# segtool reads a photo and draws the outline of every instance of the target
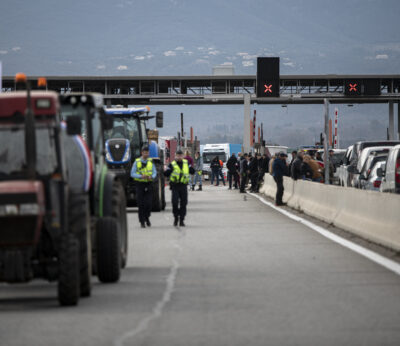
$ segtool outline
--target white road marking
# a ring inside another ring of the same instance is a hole
[[[172,265],[169,274],[166,279],[166,287],[162,297],[156,304],[153,309],[151,314],[147,317],[140,321],[138,325],[133,329],[126,332],[121,336],[117,338],[114,342],[114,346],[123,346],[125,342],[129,339],[134,337],[138,334],[144,331],[148,328],[150,323],[161,316],[166,305],[171,299],[172,294],[175,289],[176,279],[179,267],[179,260],[178,262],[179,255],[182,251],[182,248],[178,241],[183,237],[182,232],[176,242],[175,241],[174,247],[177,251],[175,258],[172,262]]]
[[[352,242],[345,239],[331,232],[324,228],[319,226],[284,209],[280,208],[276,206],[272,203],[257,195],[252,193],[247,193],[252,196],[257,198],[263,203],[281,213],[289,218],[302,224],[319,233],[325,237],[355,252],[384,267],[389,270],[400,276],[400,264]]]

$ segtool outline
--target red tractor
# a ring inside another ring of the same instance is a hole
[[[74,194],[69,185],[62,137],[80,134],[81,123],[80,119],[71,117],[66,123],[66,130],[62,129],[58,94],[54,92],[38,91],[31,91],[24,75],[17,75],[17,85],[23,83],[28,90],[0,94],[0,282],[21,283],[37,278],[58,282],[58,300],[61,305],[77,305],[80,296],[90,296],[91,258],[90,213],[88,201],[84,194]]]

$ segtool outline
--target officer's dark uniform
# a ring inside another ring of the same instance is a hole
[[[142,227],[145,227],[145,222],[148,226],[152,226],[149,219],[151,214],[153,197],[153,180],[147,180],[140,177],[142,175],[150,176],[154,175],[154,165],[151,158],[149,158],[143,163],[141,158],[135,159],[135,163],[132,169],[131,175],[135,181],[136,194],[136,198],[138,207],[138,211],[139,221]]]
[[[170,164],[165,172],[165,176],[170,177],[170,185],[172,193],[172,201],[174,220],[174,226],[177,226],[179,217],[179,226],[185,226],[184,221],[186,214],[186,208],[188,201],[188,192],[187,185],[189,182],[189,175],[195,173],[194,169],[188,165],[188,161],[184,159],[181,161],[174,161]]]

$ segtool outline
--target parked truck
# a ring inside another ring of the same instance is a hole
[[[222,144],[206,144],[203,146],[201,146],[201,153],[203,160],[203,170],[204,178],[208,179],[211,174],[210,163],[217,155],[223,163],[223,172],[226,176],[226,163],[231,155],[234,153],[236,155],[241,152],[242,144],[236,144],[224,143]]]

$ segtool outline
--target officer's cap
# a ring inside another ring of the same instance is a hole
[[[176,155],[182,155],[183,154],[182,150],[178,149],[176,152]]]
[[[147,151],[148,152],[149,151],[149,147],[145,145],[145,146],[142,147],[141,151]]]

